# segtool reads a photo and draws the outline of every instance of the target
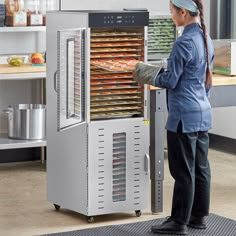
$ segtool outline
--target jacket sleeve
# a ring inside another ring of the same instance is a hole
[[[168,60],[167,70],[164,72],[157,75],[155,81],[155,86],[163,88],[171,89],[175,88],[180,78],[183,73],[184,67],[192,58],[191,51],[192,51],[190,41],[186,39],[184,40],[177,40],[174,44],[172,50],[172,51]]]

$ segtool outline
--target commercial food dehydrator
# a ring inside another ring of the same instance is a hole
[[[149,12],[128,11],[58,11],[48,13],[47,19],[47,185],[48,199],[58,209],[62,207],[72,210],[87,216],[90,223],[94,220],[94,216],[99,215],[127,211],[135,211],[137,216],[141,216],[141,210],[147,207],[149,172],[149,123],[147,114],[148,98],[147,87],[137,84],[132,77],[132,71],[137,61],[146,61],[147,53],[147,29]]]

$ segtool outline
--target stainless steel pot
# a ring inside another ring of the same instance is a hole
[[[46,136],[46,109],[45,105],[37,104],[17,104],[19,105],[8,106],[6,113],[8,113],[8,134],[9,138],[16,139],[25,139],[29,140],[33,139],[44,139]]]

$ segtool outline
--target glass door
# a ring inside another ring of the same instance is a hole
[[[84,66],[85,56],[85,29],[72,29],[70,30],[63,30],[58,32],[58,73],[57,86],[58,102],[57,106],[58,116],[58,130],[60,131],[78,124],[85,121],[84,109],[85,85],[84,71],[85,65]]]

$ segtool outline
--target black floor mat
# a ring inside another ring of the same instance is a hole
[[[157,236],[161,234],[153,234],[150,229],[152,225],[163,223],[164,219],[156,219],[158,220],[153,220],[135,223],[107,226],[92,228],[60,233],[48,234],[43,236],[49,236],[53,235],[58,236]],[[236,221],[223,217],[214,214],[210,214],[207,218],[207,229],[201,230],[189,228],[189,236],[236,236]],[[169,236],[166,233],[165,236]]]

